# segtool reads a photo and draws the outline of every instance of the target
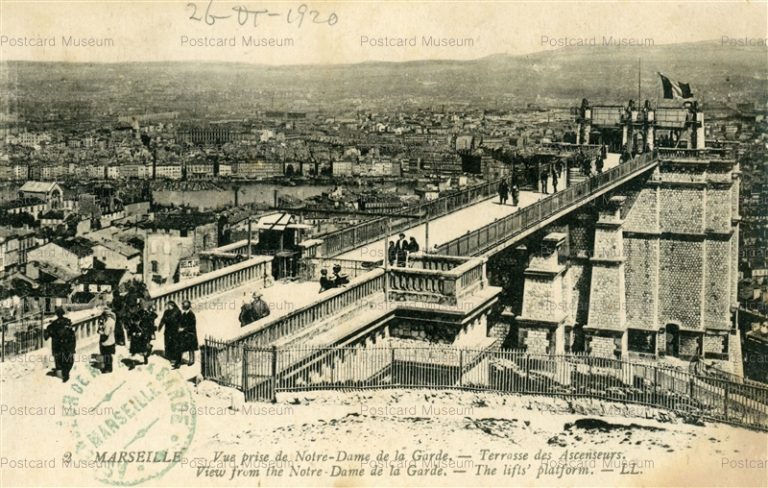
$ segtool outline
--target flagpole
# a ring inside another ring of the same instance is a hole
[[[641,100],[642,96],[641,95],[641,59],[639,56],[638,61],[638,105],[642,104]]]

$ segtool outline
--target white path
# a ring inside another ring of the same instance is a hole
[[[407,238],[414,236],[422,249],[427,251],[435,245],[441,245],[513,213],[546,197],[544,193],[529,191],[521,191],[519,207],[513,206],[510,198],[506,205],[500,205],[498,195],[429,222],[429,236],[427,240],[427,224],[421,223],[403,232]],[[368,261],[375,261],[383,259],[386,253],[387,240],[398,240],[397,232],[388,239],[383,239],[361,246],[336,257],[345,260]],[[604,172],[618,165],[618,154],[609,154],[604,168]],[[562,191],[565,187],[565,169],[559,181],[558,190]],[[548,185],[551,194],[552,187],[551,176]]]

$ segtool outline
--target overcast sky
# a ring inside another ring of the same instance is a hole
[[[748,2],[520,2],[420,2],[404,1],[368,2],[360,1],[336,2],[308,1],[302,27],[298,26],[300,1],[282,2],[213,1],[209,13],[230,18],[204,21],[209,1],[89,1],[33,1],[17,2],[0,0],[0,60],[20,60],[102,62],[130,61],[211,60],[274,64],[346,63],[379,60],[392,61],[426,59],[473,59],[497,53],[523,54],[552,48],[563,43],[587,42],[594,37],[599,45],[606,38],[633,40],[657,45],[728,37],[763,42],[768,35],[768,2],[759,0]],[[67,47],[63,41],[70,36],[112,39],[109,47]],[[253,14],[239,13],[246,25],[240,25],[234,8],[240,5],[277,14],[271,17],[259,13],[259,26],[253,27]],[[464,47],[432,47],[424,45],[425,37],[464,40]],[[396,42],[395,38],[415,39],[415,46],[392,47],[370,46],[364,39]],[[244,46],[243,37],[270,38],[288,45],[267,47]],[[191,46],[202,38],[233,39],[236,46],[212,47]],[[39,46],[41,38],[56,45]],[[196,21],[189,18],[194,12],[202,20]],[[317,20],[334,22],[312,24],[313,17]],[[287,22],[290,8],[293,23]],[[188,3],[196,4],[196,13]]]

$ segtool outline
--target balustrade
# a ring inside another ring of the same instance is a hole
[[[187,280],[150,291],[150,296],[158,310],[163,310],[169,301],[195,300],[236,288],[244,284],[255,281],[255,284],[263,285],[271,274],[271,263],[273,258],[269,256],[255,256],[242,262],[201,275]]]

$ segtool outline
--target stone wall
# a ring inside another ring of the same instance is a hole
[[[731,229],[731,191],[727,188],[708,188],[706,192],[706,230],[717,232],[729,232]]]
[[[624,240],[625,252],[626,320],[627,327],[644,328],[649,325],[656,327],[658,314],[657,310],[659,269],[658,265],[659,255],[659,240],[655,238],[631,238],[626,235]]]
[[[403,319],[396,319],[390,323],[390,335],[395,338],[412,339],[427,342],[446,345],[453,344],[459,331],[459,326],[450,326],[446,324],[439,324],[416,321],[411,321]]]
[[[648,232],[658,232],[658,197],[657,193],[658,187],[655,185],[642,189],[638,195],[633,205],[626,215],[623,227],[623,231]]]
[[[701,329],[701,294],[703,275],[702,248],[702,242],[690,240],[674,240],[662,239],[660,243],[659,276],[659,323],[679,322],[684,328],[695,329]]]
[[[625,312],[624,301],[616,295],[624,288],[624,277],[623,266],[619,265],[607,266],[593,266],[590,297],[589,320],[589,326],[610,329],[620,327],[624,322],[623,316]]]
[[[621,350],[619,345],[616,343],[619,339],[611,337],[591,336],[587,338],[588,344],[587,349],[592,356],[605,358],[616,359],[617,355],[617,351]]]
[[[731,296],[730,292],[731,282],[727,277],[729,277],[731,262],[730,254],[731,246],[730,241],[709,240],[705,242],[706,258],[704,297],[704,327],[709,328],[726,330],[730,328],[730,313]]]
[[[705,356],[707,353],[722,354],[728,352],[728,335],[705,334],[703,338],[703,352]]]
[[[567,273],[569,277],[570,286],[571,312],[569,316],[566,320],[567,323],[575,323],[586,324],[588,320],[590,294],[591,272],[591,267],[586,259],[579,259],[571,262]]]
[[[663,186],[660,190],[661,207],[659,212],[661,232],[698,233],[703,232],[704,200],[704,193],[698,188],[679,187],[667,188]]]
[[[546,329],[530,328],[520,328],[520,338],[518,342],[529,354],[535,354],[544,355],[549,354],[549,352],[551,341],[551,335],[550,331]]]

